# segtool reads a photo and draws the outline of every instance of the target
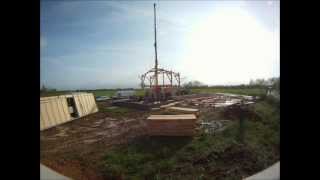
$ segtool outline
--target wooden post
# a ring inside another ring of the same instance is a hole
[[[149,79],[150,85],[149,83],[151,89],[152,85],[152,80],[150,76]]]
[[[240,104],[238,107],[239,126],[238,139],[240,143],[244,144],[245,142],[246,120],[248,112],[248,108],[244,103],[242,100]]]

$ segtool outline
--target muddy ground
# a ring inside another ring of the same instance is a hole
[[[149,113],[150,112],[135,111],[126,113],[126,116],[115,116],[111,113],[107,112],[100,112],[90,115],[44,131],[40,133],[40,141],[41,147],[40,151],[41,163],[69,177],[76,179],[103,179],[102,173],[99,171],[103,155],[110,146],[116,144],[124,143],[137,136],[140,136],[144,134],[145,122],[144,122]]]
[[[40,151],[40,155],[41,163],[66,176],[79,180],[94,180],[107,179],[103,176],[102,167],[103,163],[102,159],[108,149],[113,145],[126,143],[136,137],[144,136],[146,132],[145,120],[151,113],[151,111],[146,111],[132,110],[128,112],[117,114],[101,110],[110,105],[107,103],[98,103],[99,108],[99,112],[49,129],[41,132],[40,135],[40,142],[41,146]],[[214,117],[214,113],[206,108],[199,107],[201,112],[201,116],[205,117],[209,112],[211,117]],[[187,104],[183,104],[184,106],[193,107]]]

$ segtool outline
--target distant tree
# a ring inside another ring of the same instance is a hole
[[[43,84],[40,90],[40,92],[47,92],[48,90],[45,86],[44,84]]]
[[[203,83],[199,81],[195,80],[196,81],[189,81],[189,82],[184,84],[183,87],[187,88],[202,87],[209,87]]]
[[[271,84],[272,88],[279,92],[280,92],[280,77],[278,78],[272,78],[271,80]]]
[[[272,85],[274,82],[276,78],[272,78],[266,79],[260,78],[262,79],[250,80],[249,85],[249,86],[254,87],[261,87],[272,86]]]
[[[275,84],[275,89],[279,91],[280,93],[280,77],[279,77]]]
[[[256,81],[256,85],[260,86],[264,86],[267,85],[267,81],[266,80],[262,78],[263,79],[257,79]]]
[[[276,92],[280,93],[280,77],[271,77],[273,78],[263,79],[250,80],[249,85],[250,88],[262,88],[266,90],[266,95],[267,95],[273,91],[278,91]]]
[[[253,86],[254,84],[255,86],[255,81],[251,79],[249,83],[249,85]]]

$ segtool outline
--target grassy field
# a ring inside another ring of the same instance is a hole
[[[118,90],[90,90],[92,91],[87,91],[85,92],[90,92],[92,93],[96,96],[110,96],[108,97],[114,96],[117,91]],[[135,90],[135,95],[139,96],[143,96],[144,95],[144,91],[141,89],[137,89],[139,90]]]
[[[111,178],[132,179],[242,179],[266,168],[280,159],[280,113],[279,102],[272,100],[265,100],[258,103],[253,107],[252,112],[256,115],[246,120],[245,129],[244,144],[240,143],[237,139],[239,124],[237,120],[232,123],[226,130],[213,136],[204,134],[194,138],[185,138],[165,137],[141,138],[129,144],[117,147],[112,150],[107,152],[105,156],[105,164],[104,171],[107,177]]]
[[[245,95],[258,96],[264,95],[266,92],[266,90],[265,89],[251,88],[195,88],[191,89],[192,94],[193,93],[229,93]],[[86,92],[93,93],[96,97],[99,96],[108,96],[110,97],[114,95],[118,91],[116,90],[88,90],[82,92]],[[66,94],[70,92],[71,91],[50,91],[52,92],[48,92],[40,94],[41,97],[50,96],[54,96]],[[143,96],[144,94],[144,90],[140,89],[138,89],[137,91],[136,89],[135,95],[139,96]]]
[[[48,92],[44,92],[40,93],[40,97],[44,97],[55,96],[64,95],[69,93],[72,91],[50,91]]]
[[[99,96],[106,96],[110,97],[114,95],[118,91],[116,90],[85,90],[87,91],[82,91],[80,92],[84,92],[93,93],[96,97]],[[41,97],[54,96],[62,95],[72,92],[70,91],[52,91],[48,92],[40,94]],[[139,96],[143,96],[144,95],[144,91],[141,89],[137,90],[136,89],[135,95]]]
[[[99,96],[107,96],[109,97],[114,96],[117,91],[118,90],[93,90],[89,91],[85,91],[89,93],[93,93],[96,97]]]
[[[247,95],[256,96],[260,96],[266,93],[266,91],[265,89],[261,89],[255,88],[257,89],[251,88],[195,88],[191,90],[191,92],[196,93],[229,93],[236,94]]]

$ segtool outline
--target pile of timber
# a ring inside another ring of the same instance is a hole
[[[181,114],[179,115],[150,115],[147,119],[148,134],[151,136],[191,136],[195,135],[196,131],[196,126],[197,126],[196,122],[197,118],[194,114]]]
[[[199,114],[199,110],[197,109],[192,108],[176,107],[169,107],[168,110],[173,111],[182,112],[180,113],[189,114],[195,114],[197,117]]]
[[[164,105],[160,106],[160,108],[165,109],[163,108],[168,108],[176,105],[180,103],[182,103],[178,101],[176,102],[171,103]]]

